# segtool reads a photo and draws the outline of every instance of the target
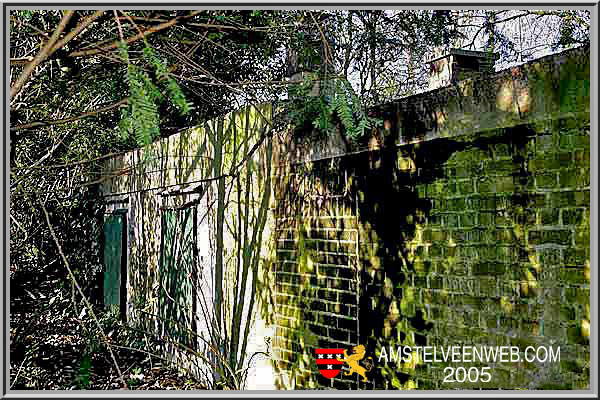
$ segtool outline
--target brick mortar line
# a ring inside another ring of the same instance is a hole
[[[332,312],[323,311],[319,310],[310,310],[309,313],[314,314],[321,314],[327,316],[335,317],[341,319],[343,319],[349,321],[354,321],[358,320],[354,317],[345,316],[345,315]],[[287,319],[294,319],[296,320],[299,319],[293,316],[286,316],[286,315],[275,312],[275,315],[277,315]],[[303,308],[301,308],[294,306],[282,306],[284,307],[288,307],[297,310],[303,310]],[[317,322],[313,323],[318,325],[318,323]],[[345,328],[339,328],[342,329],[347,329]]]
[[[341,244],[354,244],[358,241],[354,240],[350,240],[330,239],[310,238],[305,238],[304,241],[308,241],[307,240],[311,241],[331,243],[331,242]],[[300,240],[294,239],[277,239],[277,242],[291,242],[296,243]]]
[[[357,257],[354,253],[343,253],[327,251],[319,251],[319,254],[322,254],[336,256]],[[283,252],[294,253],[298,251],[297,249],[288,249],[278,248],[277,247],[276,252]],[[281,262],[294,262],[296,261],[288,260],[281,260]]]
[[[351,215],[341,215],[343,216],[335,215],[326,215],[328,216],[320,215],[293,215],[295,216],[281,217],[274,219],[278,222],[293,220],[291,221],[297,221],[299,217],[305,220],[308,219],[322,220],[320,219],[351,219],[355,218]]]
[[[333,343],[337,343],[344,344],[352,347],[352,343],[348,341],[339,340],[335,340],[325,336],[315,335],[328,340],[329,342]],[[282,347],[277,346],[273,346],[273,349],[277,349],[280,351],[284,351],[287,353],[291,353],[293,354],[296,353],[291,350],[282,348]],[[275,335],[273,339],[285,339],[285,337]],[[290,341],[292,343],[298,343],[300,342]]]
[[[302,298],[306,298],[305,296],[301,296],[296,294],[291,294],[282,292],[274,291],[274,295],[277,296],[295,297]],[[312,299],[321,302],[329,304],[340,304],[339,302],[330,300],[327,300],[319,298],[310,298]],[[338,293],[349,294],[349,293],[353,294],[356,292],[340,291],[338,289]],[[344,305],[346,306],[350,306],[357,307],[356,303],[350,305]],[[324,289],[335,291],[334,289],[330,289],[326,288]],[[280,304],[278,305],[282,305],[284,304]]]
[[[329,267],[333,267],[345,269],[352,269],[353,267],[348,265],[342,264],[333,264],[323,263],[313,262],[313,265],[320,266]],[[299,262],[298,261],[290,260],[282,260],[277,262],[292,264],[299,264]],[[349,255],[341,253],[343,254],[336,253],[335,255],[342,256],[347,256]]]
[[[341,229],[337,228],[327,227],[322,228],[318,227],[319,228],[311,228],[310,231],[330,231],[351,232],[358,232],[358,228],[345,228]],[[282,232],[296,232],[298,228],[276,228],[275,231]]]
[[[327,275],[323,275],[311,274],[302,273],[290,272],[276,270],[274,274],[281,274],[288,275],[305,277],[306,278],[315,277],[323,279],[333,279],[351,282],[356,282],[355,279],[349,278],[336,277]]]
[[[319,288],[319,290],[324,290],[340,294],[350,294],[354,295],[357,293],[354,291],[347,291],[342,289],[330,288]],[[283,282],[278,282],[278,284],[282,285],[298,287],[298,288],[302,288],[303,286],[298,284],[294,284]],[[276,291],[274,293],[277,295],[282,293]],[[302,297],[306,298],[306,296],[297,296],[297,295],[294,297]],[[311,298],[313,297],[308,297]]]

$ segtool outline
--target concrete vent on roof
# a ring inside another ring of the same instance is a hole
[[[484,51],[475,51],[456,48],[452,48],[444,52],[437,50],[435,56],[427,62],[430,64],[429,89],[431,90],[446,86],[456,81],[469,78],[487,73],[493,72],[495,60],[498,58],[498,54]]]

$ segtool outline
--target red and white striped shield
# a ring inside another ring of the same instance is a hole
[[[327,378],[333,378],[338,375],[342,368],[343,362],[336,357],[342,356],[344,351],[343,349],[315,349],[315,354],[316,360],[320,373]]]

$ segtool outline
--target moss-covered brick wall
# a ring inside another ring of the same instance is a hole
[[[280,170],[277,176],[278,183],[275,187],[276,207],[274,211],[276,250],[276,261],[274,265],[275,285],[275,312],[274,321],[276,325],[273,349],[276,360],[277,384],[284,387],[317,387],[324,383],[327,387],[347,389],[357,381],[340,373],[335,379],[317,382],[318,371],[313,350],[317,348],[350,348],[359,340],[358,310],[358,222],[355,205],[349,194],[344,192],[345,178],[333,175],[334,170],[326,164],[316,166],[320,171],[297,168]],[[313,176],[320,173],[327,177],[328,186]]]
[[[497,74],[487,82],[461,83],[458,87],[482,89],[463,98],[447,96],[452,87],[405,99],[381,108],[384,127],[344,156],[317,161],[288,164],[275,175],[275,222],[277,228],[275,324],[274,354],[280,372],[277,385],[288,388],[446,389],[451,388],[576,389],[589,388],[590,266],[590,173],[589,52],[579,49]],[[404,363],[378,361],[382,350],[392,346],[518,346],[521,352],[528,346],[560,347],[560,362],[532,363],[526,362],[478,364]],[[363,344],[368,352],[361,365],[374,364],[364,384],[356,374],[345,376],[348,366],[332,381],[318,374],[313,348],[348,348]],[[489,383],[444,383],[444,367],[491,367]]]
[[[476,383],[469,387],[512,388],[584,388],[589,384],[590,258],[589,233],[589,120],[569,118],[554,121],[548,126],[518,126],[498,130],[467,141],[443,139],[380,154],[377,167],[370,168],[368,160],[348,160],[348,165],[362,165],[353,168],[361,226],[359,238],[364,298],[360,316],[361,339],[375,354],[383,346],[389,351],[389,346],[518,346],[523,352],[527,346],[560,346],[561,362],[538,365],[526,363],[492,363],[492,379],[488,384]],[[442,382],[444,364],[407,365],[403,369],[395,363],[382,364],[376,371],[368,387],[391,387],[447,388],[459,385]]]

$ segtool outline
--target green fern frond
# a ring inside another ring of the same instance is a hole
[[[119,126],[123,138],[133,136],[139,145],[147,145],[160,135],[160,117],[157,106],[166,99],[163,93],[152,81],[149,75],[140,67],[129,61],[127,43],[121,42],[118,47],[119,56],[127,65],[126,79],[129,90],[128,108],[122,110]],[[160,81],[164,81],[168,96],[174,105],[183,113],[189,112],[189,106],[181,89],[168,73],[166,65],[156,54],[152,48],[146,43],[143,53],[147,62],[151,65]]]
[[[146,45],[143,51],[143,53],[150,64],[153,68],[159,80],[166,82],[165,86],[169,95],[169,97],[172,102],[179,110],[182,114],[186,114],[191,110],[180,87],[177,83],[171,76],[165,63],[160,59],[158,57],[152,48]]]
[[[369,117],[364,109],[361,101],[348,80],[343,78],[331,82],[331,91],[325,95],[315,96],[310,95],[316,78],[316,74],[308,74],[303,81],[291,88],[290,92],[294,97],[289,114],[293,123],[298,127],[306,127],[308,122],[313,128],[329,134],[335,133],[336,127],[333,120],[336,115],[341,123],[347,137],[355,141],[364,135],[367,130],[380,123],[378,119]]]

